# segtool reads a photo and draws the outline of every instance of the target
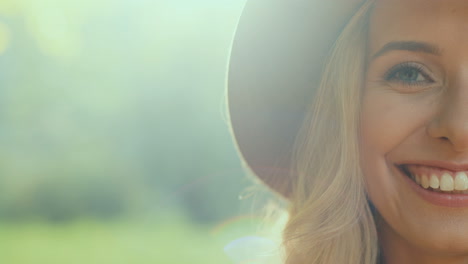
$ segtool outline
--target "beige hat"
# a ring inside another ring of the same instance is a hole
[[[362,0],[248,0],[238,26],[231,53],[228,81],[228,103],[231,123],[235,139],[243,158],[252,171],[268,186],[286,198],[290,197],[293,180],[289,174],[291,153],[294,140],[302,123],[305,113],[320,79],[324,62],[331,47],[344,26],[362,3]]]

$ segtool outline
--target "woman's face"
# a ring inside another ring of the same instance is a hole
[[[368,43],[368,64],[361,116],[361,164],[364,172],[370,198],[384,220],[380,230],[386,254],[405,255],[430,255],[430,259],[468,255],[468,196],[450,190],[468,187],[468,141],[468,0],[379,0],[371,16]],[[410,177],[419,177],[420,184]]]

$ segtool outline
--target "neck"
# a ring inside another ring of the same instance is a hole
[[[436,252],[419,248],[413,245],[397,233],[383,220],[379,217],[376,221],[378,228],[380,247],[382,256],[380,264],[412,264],[416,263],[435,264],[468,264],[468,254],[458,255],[446,255]]]

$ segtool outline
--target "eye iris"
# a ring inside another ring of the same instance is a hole
[[[402,69],[401,71],[397,72],[396,77],[401,80],[413,82],[418,80],[419,72],[418,70],[410,68],[406,68],[408,69]]]

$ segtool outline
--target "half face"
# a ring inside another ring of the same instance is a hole
[[[370,198],[384,220],[381,229],[382,237],[399,252],[406,251],[433,257],[452,257],[468,255],[468,193],[468,177],[468,80],[468,0],[382,0],[377,2],[371,17],[368,41],[368,64],[361,116],[361,162]]]

